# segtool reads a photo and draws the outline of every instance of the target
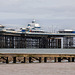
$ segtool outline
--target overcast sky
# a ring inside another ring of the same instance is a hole
[[[54,30],[61,29],[75,29],[75,0],[0,0],[0,23],[6,26],[12,27],[13,26],[17,28],[18,27],[25,27],[27,24],[28,23],[32,21],[32,19],[36,19],[37,22],[46,30],[51,31],[52,27],[53,27]]]

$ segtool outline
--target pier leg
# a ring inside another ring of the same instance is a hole
[[[8,61],[8,57],[7,57],[6,61],[7,65],[9,62]]]
[[[72,57],[72,62],[74,62],[74,57]]]
[[[16,57],[13,57],[13,63],[16,63]]]
[[[26,61],[26,57],[24,57],[24,64]]]
[[[61,62],[61,57],[58,57],[58,62]]]
[[[68,57],[68,62],[70,62],[70,57]]]
[[[47,60],[47,57],[44,57],[44,61],[46,64]]]
[[[39,63],[41,63],[41,57],[39,57]]]
[[[29,57],[29,63],[31,63],[31,59],[33,58]]]
[[[54,62],[56,62],[56,57],[54,57]]]

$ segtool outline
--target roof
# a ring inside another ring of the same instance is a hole
[[[38,33],[26,32],[26,34],[33,35],[49,35],[62,36],[75,36],[75,33]]]

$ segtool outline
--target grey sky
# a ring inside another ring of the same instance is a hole
[[[61,30],[62,26],[64,28],[68,28],[72,27],[70,28],[75,29],[74,26],[75,28],[75,0],[0,0],[0,20],[1,24],[7,24],[5,25],[10,24],[14,24],[15,27],[15,25],[18,26],[23,25],[23,26],[33,19],[36,19],[45,29],[45,27],[47,28],[46,26],[48,26],[48,28],[51,27],[52,25],[56,27],[58,26]]]

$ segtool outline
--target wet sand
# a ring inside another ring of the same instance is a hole
[[[32,63],[30,64],[0,64],[0,75],[75,75],[75,63]]]

